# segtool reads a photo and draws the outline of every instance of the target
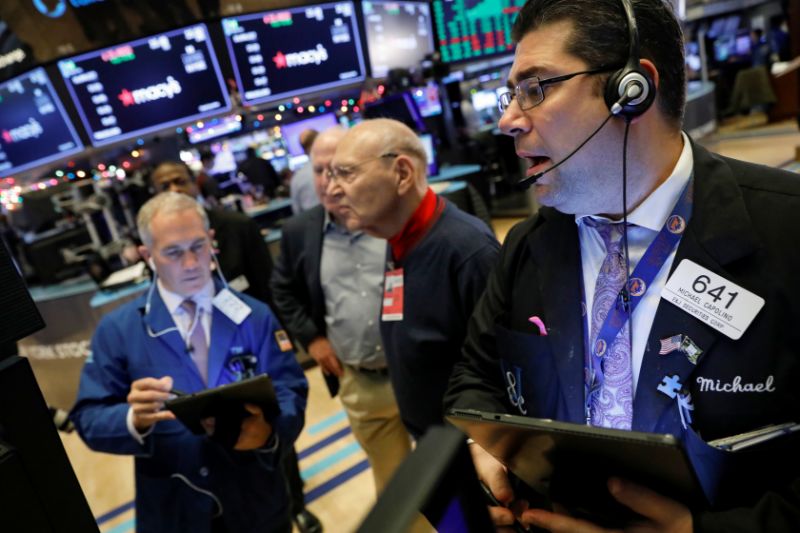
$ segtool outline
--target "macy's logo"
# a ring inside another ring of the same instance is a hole
[[[285,54],[279,50],[272,59],[278,69],[314,64],[318,65],[328,59],[328,52],[322,44],[318,43],[315,48],[307,50]]]
[[[117,97],[122,103],[126,107],[159,100],[163,98],[167,98],[171,99],[177,94],[182,93],[182,88],[179,82],[171,76],[168,76],[166,82],[160,83],[131,91],[127,89],[123,89]]]
[[[3,130],[1,135],[6,144],[11,144],[11,143],[33,138],[37,138],[43,134],[43,126],[34,118],[29,118],[28,122],[24,124],[9,130]]]

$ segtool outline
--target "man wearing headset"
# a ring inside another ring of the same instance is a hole
[[[146,294],[120,307],[102,319],[92,339],[91,352],[82,372],[78,398],[70,416],[82,438],[93,450],[136,456],[136,531],[161,532],[290,532],[291,528],[288,497],[280,462],[302,428],[308,386],[284,332],[268,307],[260,301],[230,289],[224,279],[212,276],[212,235],[205,212],[196,201],[183,194],[168,192],[155,196],[140,209],[137,222],[143,244],[139,251],[150,263],[157,277]],[[222,443],[219,433],[225,419],[209,425],[210,437],[194,435],[163,407],[174,391],[195,392],[266,372],[272,379],[281,412],[268,420],[256,405],[245,405],[249,413],[238,427],[229,428],[229,445]]]
[[[218,261],[234,287],[239,290],[264,302],[273,307],[269,283],[273,262],[257,224],[249,217],[242,213],[215,208],[207,208],[206,212],[211,226],[215,233],[215,246],[218,253]],[[188,167],[180,161],[166,161],[159,164],[151,175],[151,181],[156,192],[172,191],[182,193],[197,199],[201,197],[199,188]]]
[[[800,182],[795,175],[718,156],[695,144],[680,128],[686,99],[681,28],[668,2],[660,0],[529,0],[517,16],[512,35],[517,44],[499,127],[514,138],[517,154],[528,163],[527,176],[543,209],[509,233],[483,296],[470,320],[463,359],[456,365],[445,400],[445,408],[477,409],[605,427],[676,435],[691,453],[711,450],[705,442],[769,425],[800,420],[800,301],[798,231],[800,224]],[[612,478],[607,487],[613,497],[645,518],[635,531],[797,531],[800,526],[800,471],[797,453],[765,454],[759,468],[728,480],[712,511],[694,510],[627,480]],[[497,525],[511,525],[515,519],[553,531],[605,531],[586,520],[538,509],[523,511],[525,503],[490,509]],[[509,505],[516,499],[505,468],[477,444],[470,445],[478,472],[499,501]]]

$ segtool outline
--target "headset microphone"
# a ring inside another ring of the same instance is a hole
[[[516,186],[522,188],[526,188],[533,184],[545,174],[555,169],[568,160],[574,155],[595,136],[600,132],[600,131],[614,115],[613,111],[606,118],[586,139],[564,158],[542,171],[535,174],[516,183]]]
[[[569,159],[574,155],[595,136],[596,136],[612,117],[619,114],[627,103],[636,99],[642,94],[643,88],[638,81],[634,80],[628,82],[627,88],[621,98],[614,103],[610,109],[610,113],[604,120],[586,139],[564,158],[546,169],[520,181],[515,184],[518,188],[526,188],[533,184],[545,174],[553,170]]]

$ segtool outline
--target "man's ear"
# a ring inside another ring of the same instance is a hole
[[[152,257],[147,247],[143,245],[140,245],[136,247],[139,254],[143,259],[149,263],[152,259]]]
[[[402,154],[397,156],[395,164],[396,166],[396,172],[399,177],[397,184],[397,190],[399,195],[401,196],[405,195],[408,191],[413,189],[416,185],[416,174],[413,162],[408,156]]]

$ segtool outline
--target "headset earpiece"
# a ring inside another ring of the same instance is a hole
[[[154,261],[152,257],[151,257],[149,258],[148,258],[147,262],[150,268],[153,272],[156,272],[156,266]]]
[[[644,114],[652,104],[656,95],[655,85],[650,77],[641,66],[639,48],[639,35],[632,5],[629,0],[621,0],[627,21],[629,36],[629,53],[627,62],[624,68],[614,72],[607,80],[605,91],[605,102],[613,114],[631,119]],[[619,107],[614,105],[620,103]]]

